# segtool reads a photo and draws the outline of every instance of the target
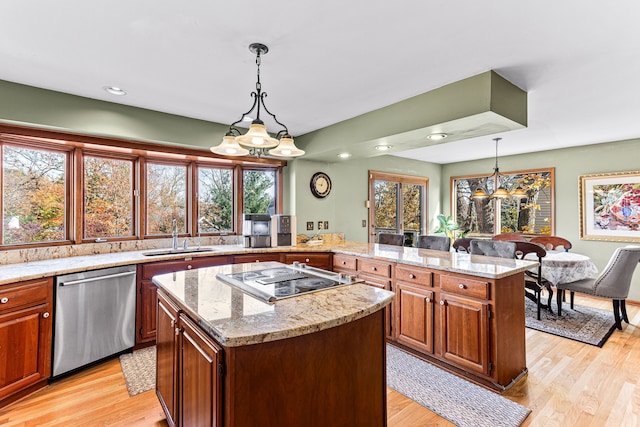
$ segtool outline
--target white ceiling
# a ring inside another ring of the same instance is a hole
[[[500,156],[504,155],[640,137],[640,37],[638,30],[640,1],[622,0],[607,3],[591,0],[545,0],[530,2],[507,0],[397,0],[328,0],[311,2],[302,0],[240,1],[191,0],[182,2],[163,0],[63,0],[59,1],[1,0],[0,5],[0,79],[58,91],[222,123],[234,122],[251,106],[250,92],[255,89],[255,58],[247,48],[252,41],[266,43],[271,50],[262,59],[261,76],[267,107],[287,126],[294,137],[492,69],[528,93],[528,128],[501,134]],[[451,150],[444,150],[442,144],[401,154],[441,164],[494,156],[493,135],[450,143]],[[108,94],[101,89],[109,84],[129,91],[123,98]]]

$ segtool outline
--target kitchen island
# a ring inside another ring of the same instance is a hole
[[[386,425],[386,382],[384,321],[383,308],[391,302],[394,293],[357,283],[280,300],[271,304],[261,301],[218,279],[217,274],[229,274],[283,266],[275,261],[202,268],[155,276],[153,280],[158,287],[157,353],[158,357],[157,392],[170,425],[281,426],[286,425],[325,426]]]

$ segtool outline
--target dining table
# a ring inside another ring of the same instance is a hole
[[[598,269],[593,261],[587,256],[579,253],[562,251],[548,250],[545,257],[542,258],[541,268],[542,282],[549,293],[548,305],[545,307],[551,311],[551,303],[553,295],[553,288],[559,284],[568,283],[588,278],[596,277],[598,273]],[[537,256],[533,253],[525,255],[525,259],[538,260]]]

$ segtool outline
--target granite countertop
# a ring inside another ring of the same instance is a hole
[[[173,300],[213,338],[225,347],[234,347],[284,339],[316,332],[358,320],[383,308],[393,300],[394,293],[358,283],[279,300],[272,304],[265,303],[231,285],[225,283],[216,278],[217,273],[228,274],[281,266],[284,264],[273,262],[259,263],[228,265],[202,268],[154,276],[153,282],[171,296]]]
[[[19,281],[35,279],[95,269],[126,265],[211,256],[253,253],[284,252],[330,252],[385,260],[405,264],[427,267],[434,269],[477,276],[492,279],[497,279],[518,273],[537,266],[537,262],[528,260],[505,259],[451,252],[446,252],[368,243],[344,241],[315,245],[300,244],[292,247],[264,248],[245,248],[241,245],[207,245],[212,251],[152,256],[147,256],[143,254],[152,250],[125,251],[66,257],[45,260],[22,262],[3,265],[0,269],[0,285]]]

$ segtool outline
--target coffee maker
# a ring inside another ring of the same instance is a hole
[[[296,217],[293,215],[285,215],[280,214],[271,216],[271,243],[273,247],[288,246],[296,246]]]
[[[271,247],[271,216],[268,214],[243,214],[243,240],[245,248],[266,248]]]

